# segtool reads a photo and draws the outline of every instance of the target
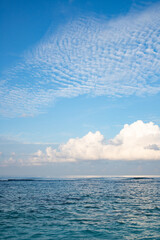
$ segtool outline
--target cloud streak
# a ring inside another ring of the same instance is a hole
[[[94,15],[81,17],[71,20],[67,23],[59,28],[56,33],[50,33],[29,53],[24,56],[24,60],[15,67],[7,71],[2,80],[0,85],[1,103],[1,114],[7,116],[31,115],[37,113],[43,112],[45,107],[50,106],[58,97],[73,97],[85,94],[93,96],[99,96],[104,95],[111,96],[154,94],[160,92],[160,86],[158,83],[160,71],[160,41],[159,37],[160,31],[160,4],[156,4],[142,12],[137,13],[133,13],[110,20],[108,20],[103,17]]]

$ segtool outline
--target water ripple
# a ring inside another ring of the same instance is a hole
[[[117,239],[152,239],[156,240],[160,239],[160,202],[159,198],[160,188],[160,179],[158,178],[107,178],[97,179],[80,179],[76,180],[30,181],[0,181],[0,230],[1,234],[0,239],[57,239],[55,240],[64,239]]]

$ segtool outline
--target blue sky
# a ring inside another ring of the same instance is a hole
[[[160,113],[159,109],[160,91],[159,79],[160,73],[160,27],[159,23],[160,17],[160,1],[125,0],[121,1],[85,1],[71,0],[61,1],[1,0],[0,15],[0,29],[2,37],[0,47],[1,58],[0,66],[0,146],[1,176],[44,176],[55,177],[93,175],[160,175]]]

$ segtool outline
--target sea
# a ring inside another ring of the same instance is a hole
[[[125,239],[130,240],[140,239],[147,240],[160,240],[160,177],[106,177],[102,178],[84,178],[62,179],[0,179],[0,239],[30,240],[35,239],[39,239],[50,240],[54,239],[59,240],[86,239],[92,240],[96,239],[115,240],[121,240]]]

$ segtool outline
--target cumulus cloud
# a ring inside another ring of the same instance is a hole
[[[43,112],[44,108],[53,103],[58,97],[73,97],[85,94],[97,96],[103,95],[114,96],[137,94],[157,94],[160,90],[159,80],[160,70],[160,41],[159,37],[160,25],[160,4],[156,4],[143,11],[137,13],[133,13],[109,20],[101,16],[94,15],[81,17],[71,20],[59,28],[55,34],[50,30],[48,35],[29,53],[25,55],[23,61],[16,66],[8,70],[2,79],[0,86],[0,95],[3,100],[0,103],[1,108],[0,113],[7,116],[32,116],[33,114]]]
[[[51,147],[47,147],[45,153],[40,150],[35,153],[28,161],[28,164],[41,164],[50,162],[71,162],[87,160],[124,160],[128,161],[133,160],[160,160],[160,130],[159,126],[151,122],[145,123],[140,120],[135,122],[130,125],[126,124],[120,132],[120,133],[113,138],[107,141],[102,134],[98,131],[94,133],[90,132],[82,138],[75,138],[71,139],[65,144],[61,144],[58,149],[54,149]]]

